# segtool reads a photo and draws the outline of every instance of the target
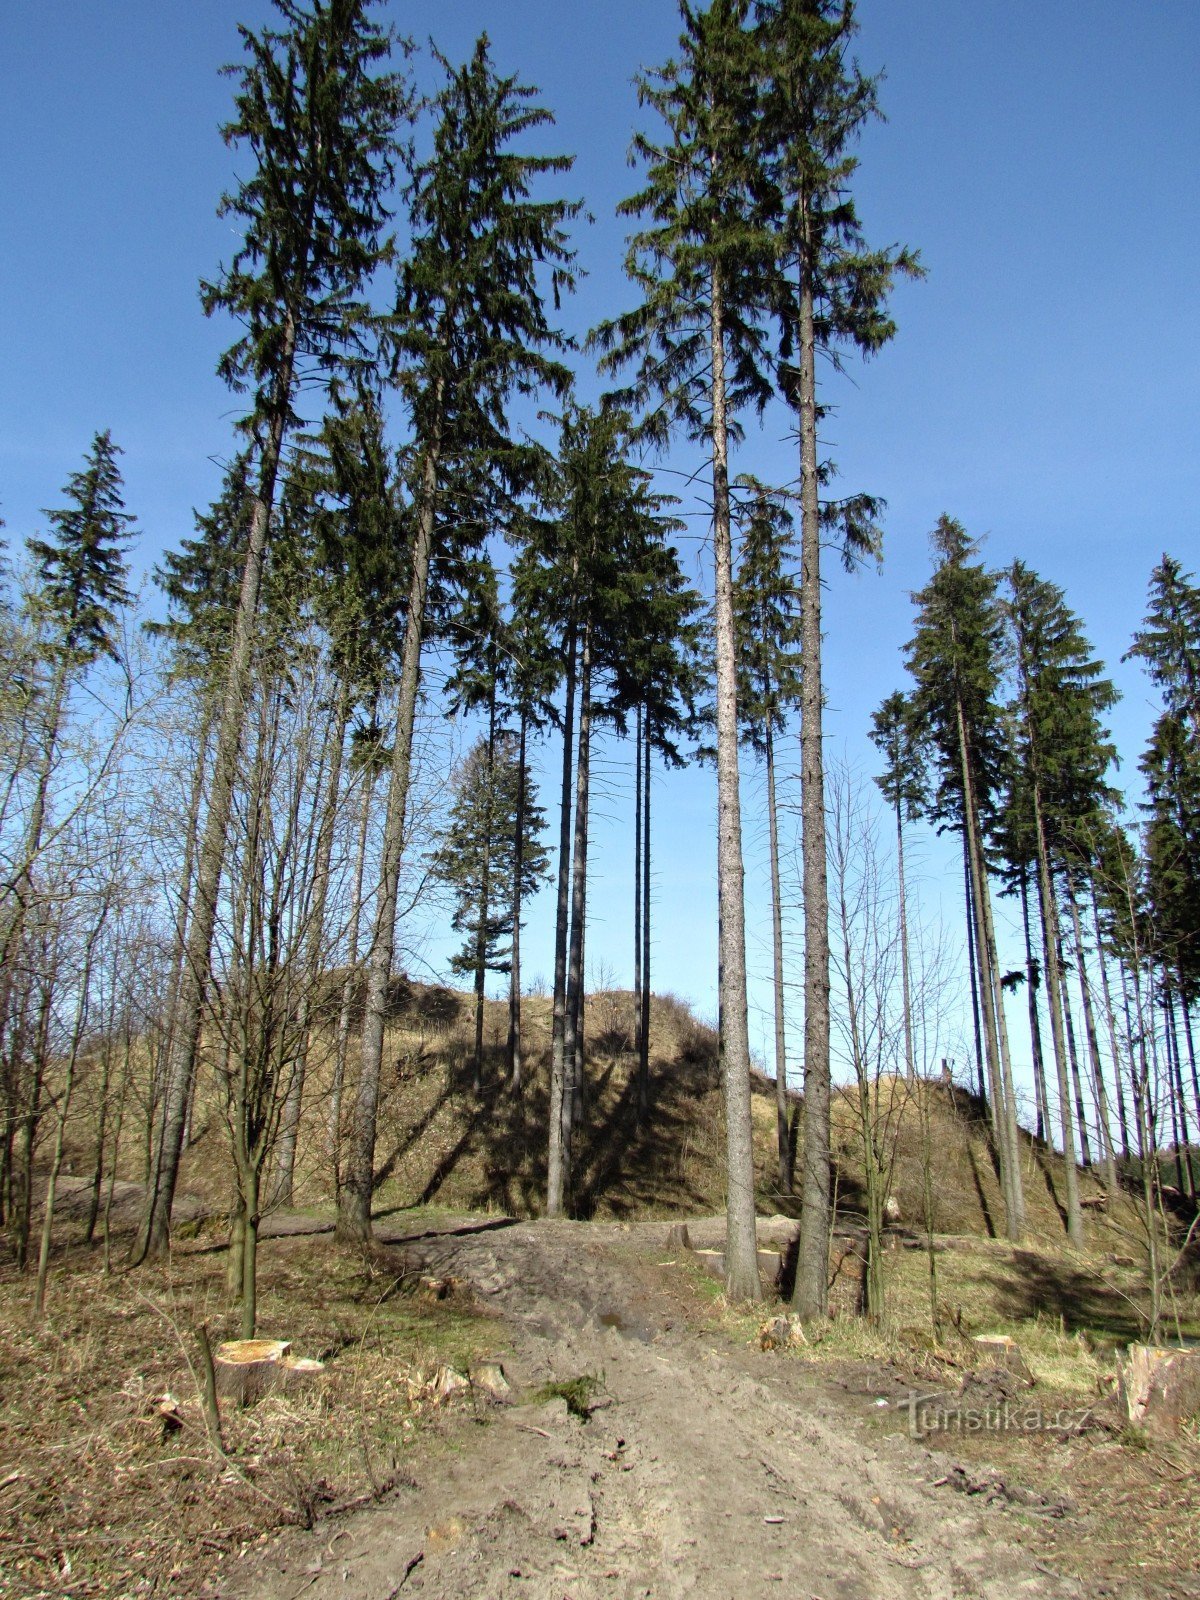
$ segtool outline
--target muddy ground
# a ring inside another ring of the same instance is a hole
[[[410,1595],[548,1600],[799,1597],[807,1600],[1114,1595],[1200,1595],[1183,1573],[1177,1587],[1109,1586],[1055,1571],[1025,1527],[1065,1510],[1030,1492],[1019,1510],[965,1493],[955,1459],[878,1425],[880,1394],[847,1392],[812,1364],[735,1339],[698,1311],[695,1283],[664,1262],[665,1224],[531,1223],[480,1218],[389,1238],[418,1270],[467,1285],[496,1318],[496,1349],[512,1391],[500,1399],[469,1390],[413,1459],[413,1481],[373,1507],[305,1532],[290,1529],[201,1591],[228,1600],[391,1600]],[[546,1386],[592,1378],[571,1392],[582,1417],[561,1397],[537,1399]]]

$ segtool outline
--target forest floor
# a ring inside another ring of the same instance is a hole
[[[473,1296],[494,1321],[493,1345],[512,1389],[498,1401],[481,1389],[466,1390],[410,1461],[410,1480],[370,1508],[284,1535],[212,1578],[200,1593],[235,1600],[390,1600],[412,1594],[565,1600],[793,1595],[810,1600],[891,1600],[895,1597],[1200,1596],[1200,1455],[1190,1446],[1154,1455],[1123,1440],[1094,1394],[1040,1384],[1036,1406],[1046,1425],[1030,1433],[986,1432],[927,1440],[911,1438],[908,1396],[942,1391],[948,1404],[1027,1407],[1000,1373],[980,1374],[828,1348],[763,1352],[757,1339],[760,1311],[729,1309],[692,1256],[666,1248],[666,1224],[560,1223],[448,1218],[433,1226],[383,1229],[383,1238],[416,1270]],[[692,1223],[692,1244],[720,1244],[721,1222]]]
[[[0,1293],[0,1594],[23,1597],[164,1595],[226,1600],[383,1600],[410,1595],[564,1600],[795,1595],[807,1600],[1041,1596],[1200,1597],[1200,1449],[1189,1437],[1168,1449],[1138,1447],[1102,1400],[1106,1357],[1067,1326],[1066,1311],[1109,1322],[1124,1302],[1095,1267],[986,1240],[940,1240],[941,1284],[975,1322],[996,1313],[963,1297],[1013,1289],[1036,1272],[1039,1303],[1058,1295],[1059,1317],[1016,1320],[1038,1387],[1016,1393],[1005,1374],[973,1370],[964,1341],[921,1352],[919,1339],[872,1339],[858,1317],[838,1316],[815,1344],[763,1351],[758,1329],[772,1307],[728,1307],[702,1251],[721,1242],[723,1219],[691,1220],[691,1251],[668,1246],[668,1221],[549,1222],[423,1211],[380,1217],[371,1253],[338,1250],[322,1217],[277,1216],[262,1254],[261,1329],[328,1363],[309,1394],[270,1395],[249,1408],[224,1407],[224,1456],[209,1449],[201,1419],[192,1330],[205,1320],[217,1339],[237,1330],[223,1292],[223,1252],[214,1235],[179,1244],[167,1268],[104,1276],[82,1251],[62,1257],[44,1324],[28,1318],[28,1280],[5,1276]],[[909,1398],[916,1393],[985,1420],[980,1430],[911,1438]],[[795,1225],[783,1217],[760,1219],[760,1243],[781,1245]],[[920,1282],[922,1252],[894,1251],[895,1271]],[[1004,1432],[987,1423],[1006,1403],[1028,1421]],[[496,1398],[481,1379],[498,1360],[510,1387]]]

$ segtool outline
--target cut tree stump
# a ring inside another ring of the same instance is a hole
[[[1134,1344],[1129,1347],[1127,1360],[1120,1365],[1118,1376],[1118,1396],[1121,1407],[1130,1424],[1143,1428],[1152,1438],[1163,1440],[1177,1436],[1186,1422],[1200,1417],[1200,1350],[1182,1350]]]
[[[1033,1386],[1035,1381],[1017,1342],[1006,1334],[985,1334],[972,1337],[972,1344],[989,1365],[996,1366],[1010,1372],[1029,1386]]]
[[[671,1250],[680,1249],[690,1251],[692,1248],[688,1228],[686,1223],[672,1225],[669,1231],[666,1242],[666,1249]]]
[[[214,1366],[217,1394],[244,1406],[251,1405],[266,1394],[303,1386],[325,1371],[324,1363],[316,1360],[288,1355],[291,1341],[257,1339],[228,1341],[220,1345],[215,1353]]]

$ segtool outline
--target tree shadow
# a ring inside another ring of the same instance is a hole
[[[1002,1274],[983,1279],[994,1292],[998,1312],[1007,1319],[1028,1320],[1047,1315],[1060,1320],[1066,1332],[1089,1331],[1125,1341],[1140,1337],[1144,1323],[1137,1306],[1094,1272],[1075,1264],[1052,1260],[1031,1251],[1014,1249],[1010,1263]]]

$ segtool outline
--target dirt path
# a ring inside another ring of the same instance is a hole
[[[364,1512],[306,1534],[288,1533],[218,1591],[235,1600],[396,1600],[403,1596],[608,1600],[782,1596],[829,1600],[1084,1595],[1081,1585],[1053,1575],[1013,1542],[1011,1520],[934,1484],[946,1463],[904,1437],[882,1437],[865,1426],[851,1399],[822,1389],[804,1364],[741,1347],[689,1320],[674,1274],[658,1265],[665,1226],[482,1222],[403,1241],[428,1269],[466,1279],[501,1318],[505,1368],[516,1400],[548,1382],[603,1374],[591,1416],[580,1421],[559,1398],[540,1405],[494,1404],[455,1420],[415,1463],[417,1483]]]

